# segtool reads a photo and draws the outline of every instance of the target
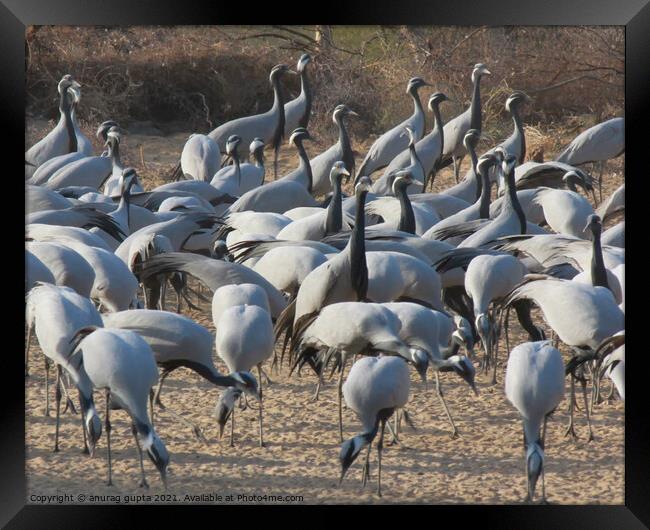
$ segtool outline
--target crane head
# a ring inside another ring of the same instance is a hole
[[[298,61],[297,66],[297,71],[298,73],[302,73],[305,69],[306,65],[310,63],[312,59],[311,55],[307,53],[306,53],[302,55]]]
[[[414,178],[411,171],[407,168],[400,170],[396,171],[389,176],[394,177],[392,184],[393,195],[398,196],[397,191],[402,189],[406,189],[410,185],[414,183],[418,184],[423,186],[425,184]]]
[[[365,176],[359,177],[359,179],[355,187],[355,194],[366,193],[370,191],[372,186],[372,182],[369,177]]]
[[[163,442],[151,427],[142,424],[136,420],[136,430],[140,433],[142,440],[142,447],[158,470],[162,480],[166,488],[166,470],[169,463],[169,455]]]
[[[234,408],[236,401],[240,398],[242,391],[235,387],[229,387],[223,391],[216,406],[216,415],[219,428],[219,437],[222,438],[224,427],[228,420]]]
[[[102,424],[100,419],[92,402],[88,402],[83,396],[80,396],[82,410],[85,409],[85,414],[84,423],[88,437],[88,442],[90,455],[93,456],[95,451],[96,444],[100,439],[102,431]]]
[[[347,440],[342,444],[339,456],[339,460],[341,465],[341,472],[339,484],[341,483],[347,471],[351,465],[356,459],[362,450],[368,443],[364,435],[359,435]]]
[[[451,101],[445,94],[440,92],[436,92],[430,96],[428,103],[428,107],[431,112],[434,112],[434,108],[437,108],[442,102],[447,101]]]
[[[237,135],[232,135],[227,139],[226,146],[226,154],[230,156],[236,154],[238,145],[241,141],[241,137]]]
[[[297,146],[297,142],[307,140],[311,140],[312,138],[306,128],[300,127],[294,130],[291,135],[289,141],[292,144]]]
[[[342,161],[338,161],[333,164],[330,173],[330,183],[334,186],[336,182],[340,179],[342,180],[343,177],[347,177],[346,182],[349,181],[350,173],[345,166],[345,163]]]
[[[212,258],[231,262],[233,261],[233,257],[229,250],[227,245],[224,240],[219,239],[214,242],[212,249]]]
[[[337,123],[341,119],[345,117],[350,116],[361,117],[357,113],[351,110],[347,105],[343,104],[339,104],[334,109],[332,118],[334,123]]]
[[[481,76],[486,75],[491,75],[491,72],[487,68],[485,64],[481,63],[477,63],[474,67],[471,77],[472,83],[476,83]]]
[[[527,500],[532,501],[535,491],[537,481],[543,469],[544,451],[538,442],[535,442],[528,444],[526,454],[527,483],[528,489],[528,495]]]
[[[100,124],[96,132],[96,137],[106,143],[107,139],[108,132],[114,128],[117,133],[119,130],[118,124],[114,121],[108,120]]]
[[[411,348],[411,361],[421,378],[424,383],[426,383],[426,373],[428,368],[429,362],[429,356],[426,351],[419,348]]]
[[[513,105],[517,106],[523,103],[531,103],[532,99],[528,95],[521,91],[515,91],[506,99],[505,107],[508,112],[512,113]]]
[[[269,79],[272,84],[275,79],[279,79],[279,75],[280,76],[285,73],[296,74],[296,72],[292,70],[285,64],[278,64],[273,67],[270,73]]]
[[[478,159],[477,166],[477,170],[480,175],[487,175],[490,168],[498,163],[498,158],[493,154],[489,153],[484,155],[483,155]]]
[[[461,377],[467,383],[478,397],[479,393],[475,383],[475,369],[473,364],[467,356],[463,355],[453,355],[447,359],[449,363],[451,363],[453,371]]]
[[[509,153],[504,150],[503,160],[501,164],[504,175],[508,175],[514,172],[514,170],[517,164],[517,157],[514,155]],[[497,152],[499,149],[497,147]]]
[[[599,234],[602,230],[602,222],[600,216],[596,214],[592,214],[587,217],[587,222],[583,230],[585,232],[590,229],[593,235]]]
[[[475,128],[468,130],[463,139],[463,145],[469,150],[471,146],[472,149],[476,147],[480,138],[481,132]]]
[[[424,86],[432,86],[420,77],[414,77],[409,80],[407,87],[406,93],[415,93],[420,88]]]
[[[249,146],[249,151],[252,153],[258,152],[256,151],[261,150],[263,151],[264,147],[264,142],[262,138],[257,137],[252,140]]]

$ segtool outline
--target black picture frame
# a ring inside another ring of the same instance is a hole
[[[631,176],[626,197],[632,204],[627,225],[627,241],[634,241],[626,285],[642,286],[645,257],[640,242],[649,243],[642,222],[633,220],[643,209],[642,200],[648,200],[644,185],[650,177],[644,158],[648,134],[648,102],[650,98],[650,5],[647,0],[491,0],[476,2],[470,0],[424,1],[407,0],[362,2],[357,0],[336,5],[319,3],[309,16],[307,2],[252,4],[246,9],[241,3],[158,0],[91,0],[2,0],[0,7],[0,35],[3,70],[0,76],[5,138],[19,139],[21,145],[24,137],[25,67],[25,27],[31,25],[134,25],[294,23],[323,22],[336,24],[533,25],[623,25],[626,31],[625,113],[626,117],[626,175]],[[456,527],[468,518],[476,518],[483,527],[542,528],[642,528],[650,526],[650,458],[648,454],[648,415],[643,392],[649,357],[641,342],[643,324],[636,324],[627,334],[630,367],[625,420],[625,506],[414,506],[441,525],[445,518]],[[17,348],[25,346],[20,311],[13,307],[5,315],[4,335],[11,338],[3,357],[3,393],[0,434],[0,523],[10,528],[37,527],[104,527],[136,522],[132,508],[104,506],[26,506],[23,363]],[[17,270],[2,276],[25,274],[19,256],[24,243],[20,225],[19,181],[23,163],[18,145],[4,159],[4,201],[15,189],[18,212],[12,212],[6,203],[3,237],[7,255],[6,266]],[[6,281],[6,307],[23,299],[22,280]],[[643,293],[640,289],[628,298],[628,314],[644,318]],[[236,518],[242,523],[241,506],[220,507],[220,514],[236,509]],[[307,522],[327,511],[327,507],[303,507],[320,510],[302,521]],[[148,507],[138,512],[149,514],[160,507]],[[366,508],[356,514],[366,518],[371,512]],[[588,488],[590,483],[586,479],[575,488]],[[373,513],[383,517],[386,506]],[[204,510],[214,507],[192,506]]]

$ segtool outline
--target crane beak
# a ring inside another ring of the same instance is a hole
[[[355,117],[360,118],[359,114],[358,114],[355,112],[351,110],[349,110],[347,114]]]
[[[286,72],[287,73],[294,75],[298,75],[300,74],[296,71],[295,70],[287,69]]]

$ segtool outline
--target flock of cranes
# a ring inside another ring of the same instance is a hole
[[[331,114],[339,134],[337,142],[320,154],[309,153],[309,124],[314,94],[308,76],[309,54],[298,59],[297,72],[279,64],[269,74],[275,100],[268,112],[226,122],[208,134],[194,134],[187,140],[169,183],[147,191],[135,169],[123,166],[119,151],[125,135],[116,122],[104,121],[96,132],[106,151],[96,156],[75,119],[82,87],[68,74],[58,83],[60,118],[55,128],[25,153],[26,195],[26,377],[31,336],[35,334],[46,360],[46,411],[49,415],[49,369],[55,367],[56,428],[54,450],[58,452],[61,406],[75,410],[70,391],[77,387],[85,451],[92,455],[104,431],[108,450],[108,483],[112,482],[110,410],[123,409],[131,418],[134,441],[140,454],[141,486],[147,485],[142,454],[147,453],[165,482],[170,456],[155,426],[155,409],[165,409],[202,439],[202,431],[161,400],[163,382],[178,367],[187,367],[223,391],[215,407],[220,434],[230,420],[230,445],[234,445],[235,407],[258,408],[260,446],[264,445],[262,380],[270,380],[263,367],[314,372],[316,400],[327,375],[337,371],[341,480],[364,448],[363,485],[370,479],[370,448],[379,433],[377,491],[381,496],[381,459],[386,425],[396,441],[411,393],[409,364],[424,381],[430,366],[454,437],[458,432],[441,389],[440,372],[454,373],[476,393],[477,367],[497,383],[498,341],[506,341],[505,395],[522,416],[529,501],[543,472],[546,420],[564,398],[566,375],[571,383],[569,433],[574,435],[575,381],[581,384],[587,416],[600,397],[601,379],[606,375],[624,400],[624,221],[602,233],[602,222],[624,208],[623,186],[594,210],[595,190],[602,182],[602,164],[624,152],[623,118],[615,118],[581,133],[553,162],[525,162],[526,142],[520,108],[533,102],[523,91],[513,91],[504,104],[514,123],[513,135],[482,154],[477,151],[482,129],[480,84],[491,71],[479,63],[471,71],[472,97],[467,111],[443,124],[439,106],[449,99],[437,91],[427,101],[435,123],[427,133],[419,89],[431,85],[418,76],[408,81],[406,93],[413,100],[413,114],[375,140],[357,171],[346,120],[359,115],[342,103]],[[184,305],[196,309],[191,297],[206,301],[205,287],[212,293],[211,307],[216,336],[181,313]],[[278,176],[277,156],[285,138],[297,154],[296,169]],[[363,432],[344,442],[343,402],[358,415]],[[510,347],[509,320],[512,309],[530,341]],[[456,185],[431,193],[437,172],[453,164]],[[301,78],[301,95],[286,102],[282,77],[296,72]],[[275,151],[274,179],[266,183],[265,146]],[[553,336],[533,321],[531,309],[538,306]],[[105,391],[106,410],[96,410],[93,391]],[[574,353],[565,365],[558,348],[560,341]],[[166,311],[168,286],[175,292],[176,307]],[[584,168],[589,163],[601,169],[597,183]],[[214,363],[214,350],[230,373],[221,374]],[[461,161],[469,154],[471,167],[461,179]],[[588,404],[587,383],[592,380],[592,401]],[[352,195],[343,191],[349,181]]]

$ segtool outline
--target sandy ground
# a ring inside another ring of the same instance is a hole
[[[151,461],[144,462],[151,489],[140,489],[137,454],[125,411],[112,412],[113,487],[107,487],[106,441],[103,433],[94,458],[83,455],[79,415],[62,414],[60,451],[54,454],[54,385],[50,385],[51,414],[45,417],[45,373],[42,353],[34,340],[30,352],[30,376],[26,381],[26,423],[28,502],[36,495],[70,494],[75,502],[95,503],[89,495],[152,495],[151,501],[198,502],[186,495],[212,494],[219,502],[384,503],[464,503],[519,504],[527,493],[521,424],[517,411],[507,401],[503,392],[505,345],[501,341],[498,385],[490,385],[491,375],[477,374],[478,397],[454,374],[442,374],[441,383],[461,436],[451,439],[450,427],[431,383],[427,389],[413,370],[411,397],[407,408],[418,430],[403,425],[399,444],[384,447],[382,471],[383,498],[376,496],[376,451],[371,456],[371,484],[361,488],[361,456],[350,469],[342,485],[338,487],[339,469],[335,378],[325,385],[319,401],[311,401],[317,378],[310,372],[289,378],[286,366],[278,373],[270,372],[270,362],[265,365],[274,383],[264,386],[264,448],[258,447],[257,412],[250,409],[236,412],[235,447],[229,447],[229,425],[221,441],[213,411],[220,392],[188,369],[180,369],[167,379],[161,401],[201,427],[208,443],[193,438],[190,428],[163,411],[156,414],[156,428],[172,458],[168,469],[169,487],[166,493]],[[619,399],[596,406],[593,417],[595,440],[588,443],[584,411],[576,412],[577,442],[564,435],[568,419],[566,398],[549,422],[546,446],[546,489],[548,501],[555,504],[624,504],[624,405]],[[188,132],[166,136],[128,135],[122,152],[126,162],[137,168],[148,189],[162,183],[177,159]],[[623,182],[623,159],[610,162],[605,178],[604,198]],[[200,311],[189,311],[190,316],[214,332],[209,304],[203,303]],[[352,437],[361,427],[353,412],[344,408],[345,437]],[[295,154],[284,147],[280,161],[280,174],[296,165]],[[45,122],[30,121],[27,125],[28,144],[39,137]],[[454,181],[450,169],[437,176],[436,190],[442,190]],[[512,322],[511,347],[525,340],[517,323]],[[95,392],[96,404],[103,418],[103,393]],[[307,148],[311,154],[326,146],[312,145]],[[542,323],[541,314],[534,312],[534,321]],[[369,142],[354,147],[363,152]],[[605,379],[604,392],[609,393],[609,380]],[[267,496],[253,500],[239,496]],[[295,496],[280,500],[268,496]],[[152,497],[167,493],[169,498]],[[226,368],[217,358],[219,369]]]

